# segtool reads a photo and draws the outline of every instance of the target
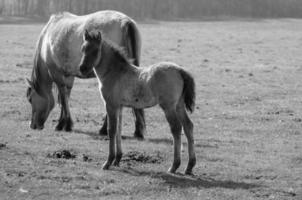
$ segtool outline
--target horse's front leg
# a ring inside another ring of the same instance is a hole
[[[122,152],[121,141],[122,124],[122,108],[120,108],[118,114],[118,122],[116,138],[116,155],[115,160],[113,164],[115,166],[119,166],[119,164],[123,154]]]
[[[61,106],[61,112],[58,125],[56,126],[56,130],[60,131],[64,129],[66,131],[71,131],[73,126],[73,122],[71,116],[69,106],[69,99],[72,87],[73,87],[74,79],[74,77],[70,77],[72,76],[68,77],[65,77],[64,82],[66,83],[64,84],[57,84],[59,92],[59,99]]]
[[[135,118],[135,128],[134,137],[136,137],[138,139],[144,139],[144,136],[146,132],[146,128],[145,119],[144,110],[142,109],[133,109],[133,111]]]
[[[113,162],[115,158],[115,145],[117,126],[118,108],[116,108],[112,106],[106,105],[107,114],[108,118],[108,125],[109,143],[109,154],[107,160],[103,165],[103,169],[106,170],[110,167]]]
[[[59,131],[63,130],[64,129],[66,131],[71,131],[73,126],[73,122],[71,116],[69,106],[69,94],[68,90],[70,91],[72,89],[67,89],[66,87],[61,87],[63,88],[59,88],[59,99],[61,106],[61,112],[58,125],[56,126],[56,130]]]

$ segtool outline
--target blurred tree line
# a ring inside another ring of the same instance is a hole
[[[36,16],[47,17],[52,13],[63,11],[69,11],[76,14],[85,14],[100,10],[111,9],[118,10],[125,13],[130,16],[139,19],[151,18],[152,19],[166,19],[189,18],[217,17],[222,16],[255,17],[294,17],[298,18],[302,17],[302,0],[0,0],[0,15],[13,16]]]

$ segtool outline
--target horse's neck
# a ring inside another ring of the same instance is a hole
[[[35,67],[32,74],[32,78],[31,78],[34,83],[39,89],[41,93],[47,95],[51,93],[52,86],[52,82],[53,82],[45,65],[42,65],[40,62],[39,65]]]

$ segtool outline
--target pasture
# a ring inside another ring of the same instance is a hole
[[[124,153],[120,168],[113,167],[108,171],[104,171],[100,168],[107,157],[108,149],[108,139],[99,136],[98,132],[105,114],[96,79],[84,80],[76,79],[70,101],[74,127],[74,132],[58,132],[54,131],[59,115],[58,105],[50,115],[43,131],[33,131],[29,127],[31,108],[25,97],[26,87],[24,78],[30,77],[36,39],[44,24],[0,24],[0,195],[0,199],[6,200],[21,199],[185,199],[246,200],[253,199],[302,199],[302,20],[282,19],[275,20],[180,22],[156,22],[138,24],[143,38],[142,66],[161,61],[172,61],[178,63],[194,75],[197,95],[195,112],[190,116],[195,126],[194,132],[197,161],[193,176],[183,175],[187,160],[186,138],[182,136],[183,145],[182,164],[176,175],[165,173],[173,160],[172,136],[162,110],[158,107],[146,109],[147,134],[144,141],[133,139],[134,123],[130,109],[124,109],[123,136],[122,144]]]

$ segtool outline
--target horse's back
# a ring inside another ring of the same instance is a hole
[[[107,38],[122,47],[123,31],[123,27],[125,23],[131,19],[120,12],[107,10],[109,11],[101,11],[94,13],[80,16],[65,12],[52,15],[47,24],[47,28],[43,36],[44,38],[41,47],[41,57],[47,62],[51,62],[56,64],[57,68],[61,68],[67,74],[77,74],[77,67],[80,63],[81,53],[80,49],[83,41],[82,37],[85,30],[92,31],[102,31]]]

